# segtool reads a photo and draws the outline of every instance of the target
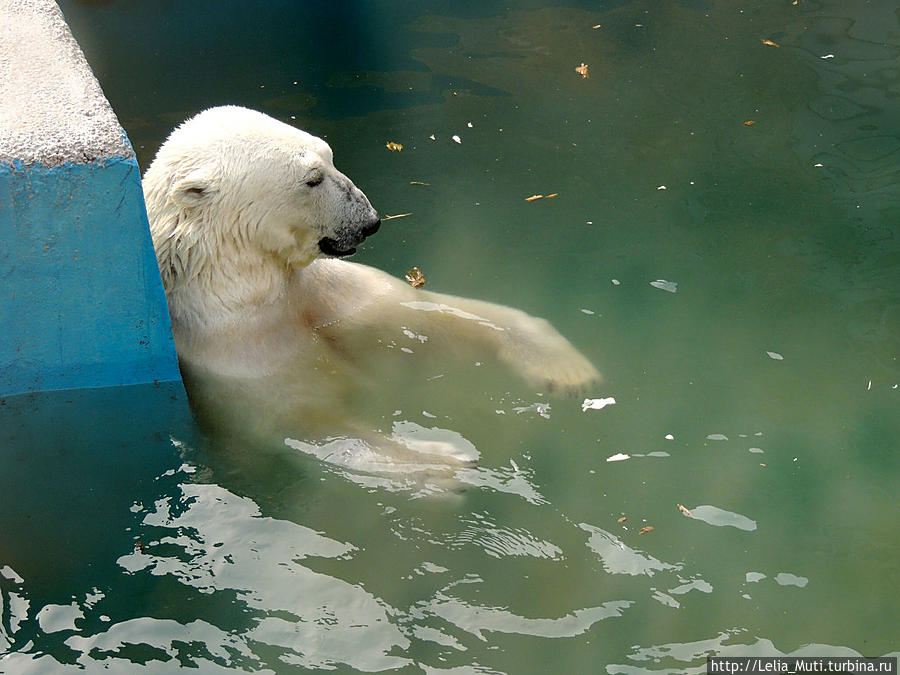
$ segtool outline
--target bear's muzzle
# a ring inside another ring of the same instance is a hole
[[[326,256],[339,257],[346,257],[354,254],[357,251],[355,247],[362,243],[367,237],[376,233],[380,229],[381,220],[376,217],[375,220],[366,225],[360,230],[352,233],[352,236],[347,236],[337,239],[330,237],[324,237],[319,240],[318,245],[321,252]]]

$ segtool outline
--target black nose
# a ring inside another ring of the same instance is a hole
[[[377,219],[371,223],[363,228],[362,231],[363,236],[366,237],[370,236],[374,234],[380,229],[381,219]]]

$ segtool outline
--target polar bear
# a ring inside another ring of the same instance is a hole
[[[180,366],[192,405],[213,426],[240,433],[256,431],[283,437],[303,433],[328,437],[366,435],[352,428],[352,415],[345,402],[361,362],[408,330],[425,337],[442,352],[456,351],[501,360],[539,390],[571,396],[581,392],[599,377],[595,367],[546,321],[505,306],[417,289],[375,268],[343,260],[380,227],[379,217],[362,191],[334,167],[331,147],[323,140],[259,112],[234,106],[207,109],[178,126],[163,144],[142,179],[152,237],[167,298]],[[449,462],[470,460],[431,444],[424,450],[369,438],[364,442],[388,463]]]

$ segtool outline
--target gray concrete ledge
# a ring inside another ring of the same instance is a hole
[[[0,162],[34,164],[52,167],[67,163],[87,163],[103,157],[131,157],[133,153],[130,144],[78,45],[71,34],[60,10],[53,0],[0,0]]]

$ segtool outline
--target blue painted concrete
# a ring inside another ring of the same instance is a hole
[[[180,379],[166,303],[149,232],[137,164],[133,157],[114,157],[81,163],[67,163],[51,167],[34,164],[0,162],[0,396],[31,391],[113,386]]]

